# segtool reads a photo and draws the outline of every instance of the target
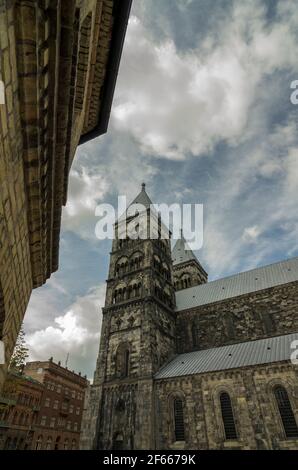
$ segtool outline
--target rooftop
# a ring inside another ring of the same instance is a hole
[[[216,302],[269,288],[276,286],[293,282],[298,280],[298,257],[292,259],[275,263],[244,272],[200,285],[192,287],[176,292],[176,311],[184,310]]]
[[[292,353],[291,344],[292,340],[298,340],[298,333],[292,334],[258,340],[197,351],[178,355],[170,362],[161,369],[155,376],[156,379],[160,379],[184,376],[231,369],[248,366],[259,365],[289,360]]]
[[[191,250],[183,236],[181,234],[181,238],[177,240],[177,241],[172,251],[172,256],[173,266],[186,262],[193,260],[197,262],[199,262],[198,261],[192,250]]]

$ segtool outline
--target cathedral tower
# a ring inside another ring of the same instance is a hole
[[[173,281],[170,239],[161,239],[162,224],[157,214],[150,210],[151,202],[143,184],[142,189],[129,208],[123,219],[115,224],[115,235],[112,246],[105,304],[103,315],[100,348],[91,394],[92,409],[90,419],[94,437],[93,447],[105,449],[146,449],[154,448],[154,432],[153,375],[175,354],[175,297]],[[122,230],[132,225],[135,231],[135,239],[118,237]],[[153,223],[156,228],[156,239],[149,238],[149,233]],[[138,212],[127,213],[137,205]]]
[[[208,279],[208,275],[201,265],[196,257],[192,251],[187,244],[186,240],[184,238],[181,232],[181,238],[177,240],[172,252],[173,268],[174,284],[176,292],[177,291],[190,287],[206,283]]]

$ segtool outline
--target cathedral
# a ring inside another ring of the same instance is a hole
[[[297,362],[298,338],[298,257],[209,282],[208,275],[182,236],[171,250],[171,241],[160,236],[153,239],[148,238],[124,239],[115,237],[112,245],[98,359],[84,419],[81,444],[81,449],[146,449],[150,450],[185,449],[298,449],[298,366]],[[150,217],[150,199],[143,183],[141,191],[132,203],[144,206],[145,217]]]

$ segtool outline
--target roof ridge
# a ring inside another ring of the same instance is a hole
[[[298,281],[298,256],[290,259],[273,263],[229,276],[221,278],[199,285],[180,290],[175,293],[176,297],[176,310],[179,311],[230,299],[236,297],[252,293]]]
[[[259,266],[258,267],[236,273],[220,278],[209,281],[208,280],[208,285],[212,284],[213,283],[221,281],[238,276],[244,274],[252,272],[260,269],[264,269],[272,266],[284,263],[291,261],[298,260],[298,256],[296,257],[287,259],[271,263],[267,265]],[[202,284],[182,289],[184,291],[189,289],[193,289],[197,287],[201,287],[207,284],[205,283],[206,284]]]

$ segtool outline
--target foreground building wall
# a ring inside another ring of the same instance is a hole
[[[27,0],[6,1],[0,0],[0,81],[6,103],[0,105],[0,339],[5,343],[6,365],[9,360],[33,288],[42,285],[58,266],[59,239],[62,205],[66,203],[69,170],[78,144],[106,132],[119,63],[131,4],[131,0],[47,0],[43,1]],[[0,388],[4,378],[5,366],[0,366]]]

